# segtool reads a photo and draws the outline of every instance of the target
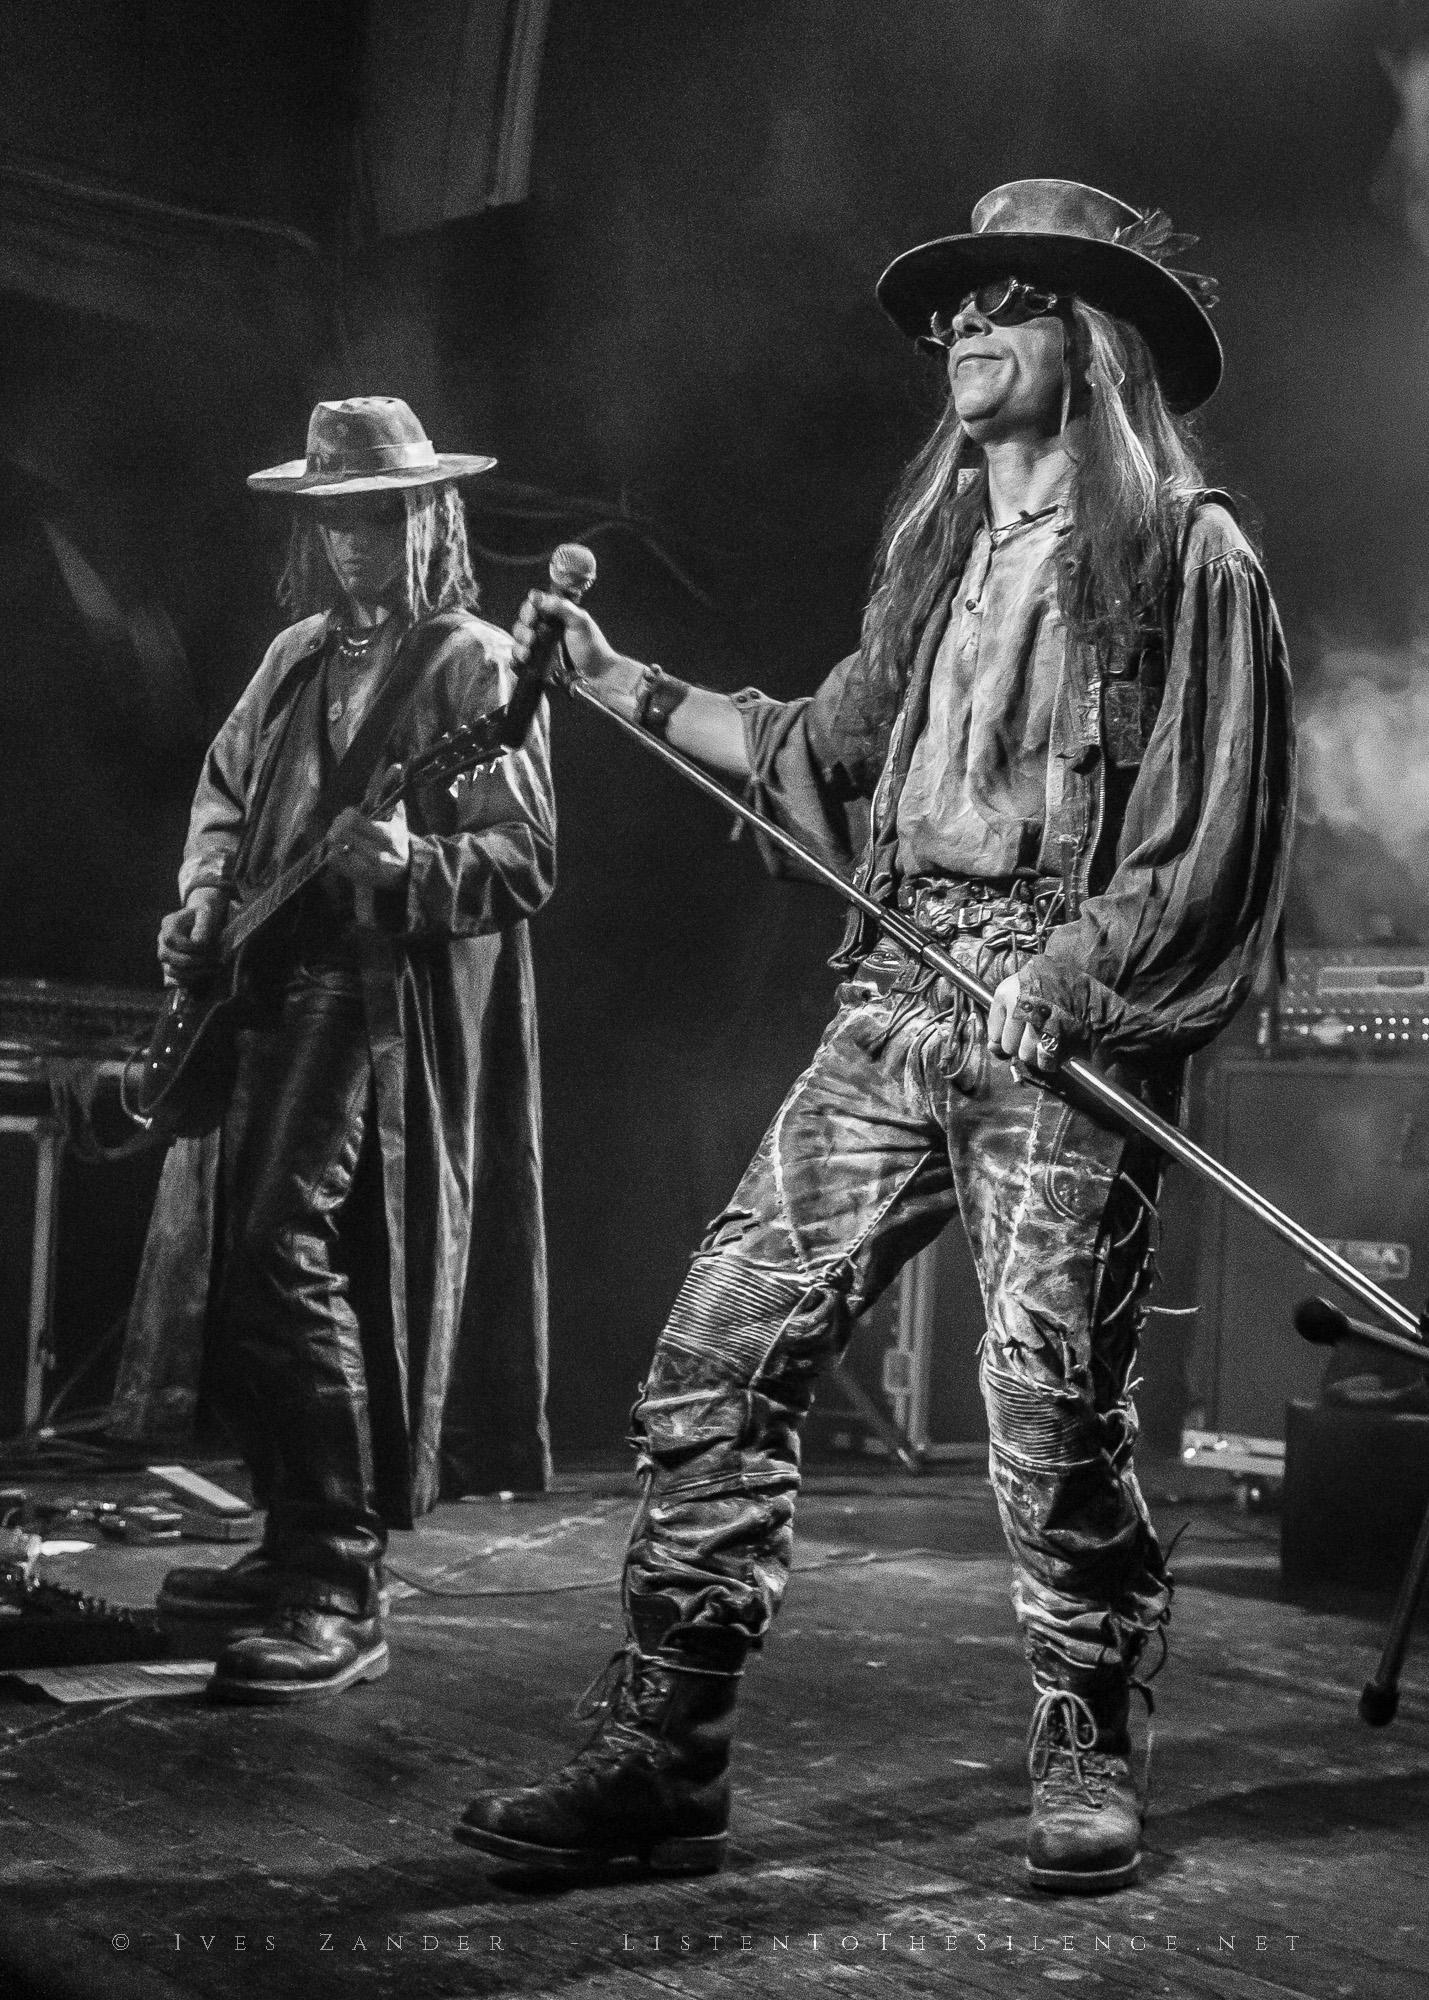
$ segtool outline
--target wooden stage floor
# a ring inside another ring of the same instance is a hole
[[[1037,1897],[1022,1886],[1023,1734],[1030,1708],[992,1500],[980,1473],[816,1475],[802,1505],[798,1571],[772,1645],[750,1672],[740,1718],[735,1846],[727,1873],[690,1884],[629,1881],[542,1891],[489,1877],[448,1828],[474,1789],[540,1775],[582,1739],[569,1707],[618,1639],[614,1578],[629,1506],[623,1477],[569,1479],[541,1502],[447,1506],[393,1549],[397,1568],[447,1596],[401,1586],[390,1618],[394,1670],[382,1683],[300,1709],[215,1709],[193,1695],[65,1708],[0,1697],[0,1995],[95,2000],[356,1995],[757,1996],[1094,1993],[1386,1999],[1429,1991],[1424,1827],[1429,1816],[1429,1669],[1418,1633],[1396,1723],[1375,1733],[1357,1719],[1357,1693],[1382,1644],[1383,1603],[1305,1604],[1281,1595],[1274,1520],[1237,1512],[1222,1489],[1188,1501],[1171,1466],[1148,1481],[1163,1535],[1182,1527],[1172,1658],[1160,1681],[1148,1860],[1140,1887],[1093,1903]],[[147,1602],[173,1551],[105,1548],[71,1560],[70,1574],[118,1601]]]

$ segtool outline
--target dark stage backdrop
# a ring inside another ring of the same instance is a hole
[[[1406,226],[1406,188],[1386,171],[1401,103],[1380,49],[1411,53],[1417,22],[1393,4],[1095,4],[1093,0],[782,0],[554,0],[537,105],[529,201],[395,242],[373,238],[352,161],[361,125],[361,6],[191,8],[153,3],[81,10],[85,119],[0,120],[5,147],[148,197],[304,230],[323,254],[301,326],[271,304],[272,336],[236,274],[232,312],[175,331],[167,302],[98,291],[89,312],[15,282],[2,414],[16,473],[12,531],[30,567],[9,567],[41,605],[44,660],[9,618],[0,833],[3,970],[145,980],[203,734],[220,720],[276,619],[263,600],[279,551],[273,518],[240,494],[243,472],[297,449],[312,396],[381,390],[409,396],[441,445],[498,452],[504,476],[573,496],[550,524],[477,511],[474,535],[491,558],[519,556],[588,529],[602,566],[591,606],[625,648],[713,685],[801,693],[852,645],[884,496],[936,409],[937,382],[875,308],[872,283],[900,248],[964,224],[975,197],[999,181],[1032,173],[1085,177],[1201,233],[1192,261],[1220,277],[1228,376],[1204,423],[1214,475],[1252,499],[1305,700],[1344,681],[1347,650],[1372,689],[1416,671],[1429,519],[1429,271]],[[558,896],[537,927],[547,1099],[555,1438],[566,1453],[612,1444],[702,1219],[718,1204],[827,1016],[838,913],[820,891],[769,882],[718,813],[586,716],[555,720],[562,842]],[[127,602],[162,605],[181,649],[171,702],[126,708],[77,635],[42,521],[60,505],[38,480],[49,478],[82,545],[104,549]],[[10,8],[11,97],[52,58],[53,8]],[[1300,895],[1301,934],[1386,921],[1339,877],[1335,896]],[[1375,847],[1400,935],[1423,926],[1410,853]],[[488,603],[505,620],[537,571],[488,558]],[[64,745],[36,781],[36,737]]]

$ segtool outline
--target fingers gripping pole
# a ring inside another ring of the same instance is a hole
[[[1412,1351],[1429,1355],[1420,1318],[1205,1150],[1115,1084],[1084,1059],[1070,1057],[1044,1085],[1063,1096],[1089,1101],[1124,1128],[1141,1135],[1235,1202],[1311,1264],[1362,1303],[1400,1337],[1384,1344],[1412,1343]],[[558,678],[572,697],[592,709],[746,823],[862,913],[918,963],[935,970],[982,1010],[989,1010],[994,994],[933,939],[900,913],[885,908],[683,754],[608,708],[580,676],[563,671]]]

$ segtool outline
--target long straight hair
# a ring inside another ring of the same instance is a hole
[[[477,608],[480,588],[472,571],[463,501],[454,482],[406,490],[406,556],[399,584],[399,609],[412,624],[443,610]],[[278,600],[296,620],[339,607],[344,596],[320,537],[317,511],[299,502],[294,506],[285,567],[277,587]]]
[[[1191,430],[1165,404],[1146,342],[1134,328],[1077,300],[1065,325],[1066,415],[1080,419],[1075,434],[1070,530],[1059,580],[1059,604],[1070,631],[1103,658],[1127,657],[1160,621],[1160,608],[1189,499],[1205,483]],[[887,511],[863,627],[863,644],[874,678],[895,699],[906,685],[919,635],[944,587],[961,572],[986,511],[987,477],[983,452],[965,433],[950,393],[933,432],[907,467]]]

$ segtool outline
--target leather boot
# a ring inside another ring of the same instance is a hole
[[[633,1638],[601,1677],[609,1690],[577,1712],[602,1714],[596,1732],[575,1758],[547,1780],[512,1794],[480,1793],[454,1830],[456,1839],[530,1872],[577,1874],[628,1861],[654,1873],[690,1875],[718,1871],[725,1856],[729,1810],[728,1762],[738,1684],[751,1640],[739,1627],[679,1626],[666,1599],[637,1600],[632,1609]]]
[[[220,1567],[194,1565],[177,1567],[166,1573],[157,1596],[155,1610],[161,1619],[202,1622],[260,1629],[276,1602],[281,1578],[273,1549],[265,1543],[244,1553],[236,1562]]]
[[[234,1641],[219,1654],[207,1692],[211,1700],[235,1703],[288,1703],[338,1692],[357,1682],[378,1679],[388,1671],[389,1655],[380,1614],[357,1616],[307,1605],[291,1604],[272,1610],[262,1633]]]
[[[1132,1885],[1139,1871],[1144,1809],[1130,1766],[1129,1681],[1124,1673],[1091,1677],[1081,1690],[1041,1687],[1029,1734],[1028,1765],[1032,1783],[1032,1805],[1027,1844],[1027,1873],[1034,1887],[1058,1893],[1098,1894]]]

